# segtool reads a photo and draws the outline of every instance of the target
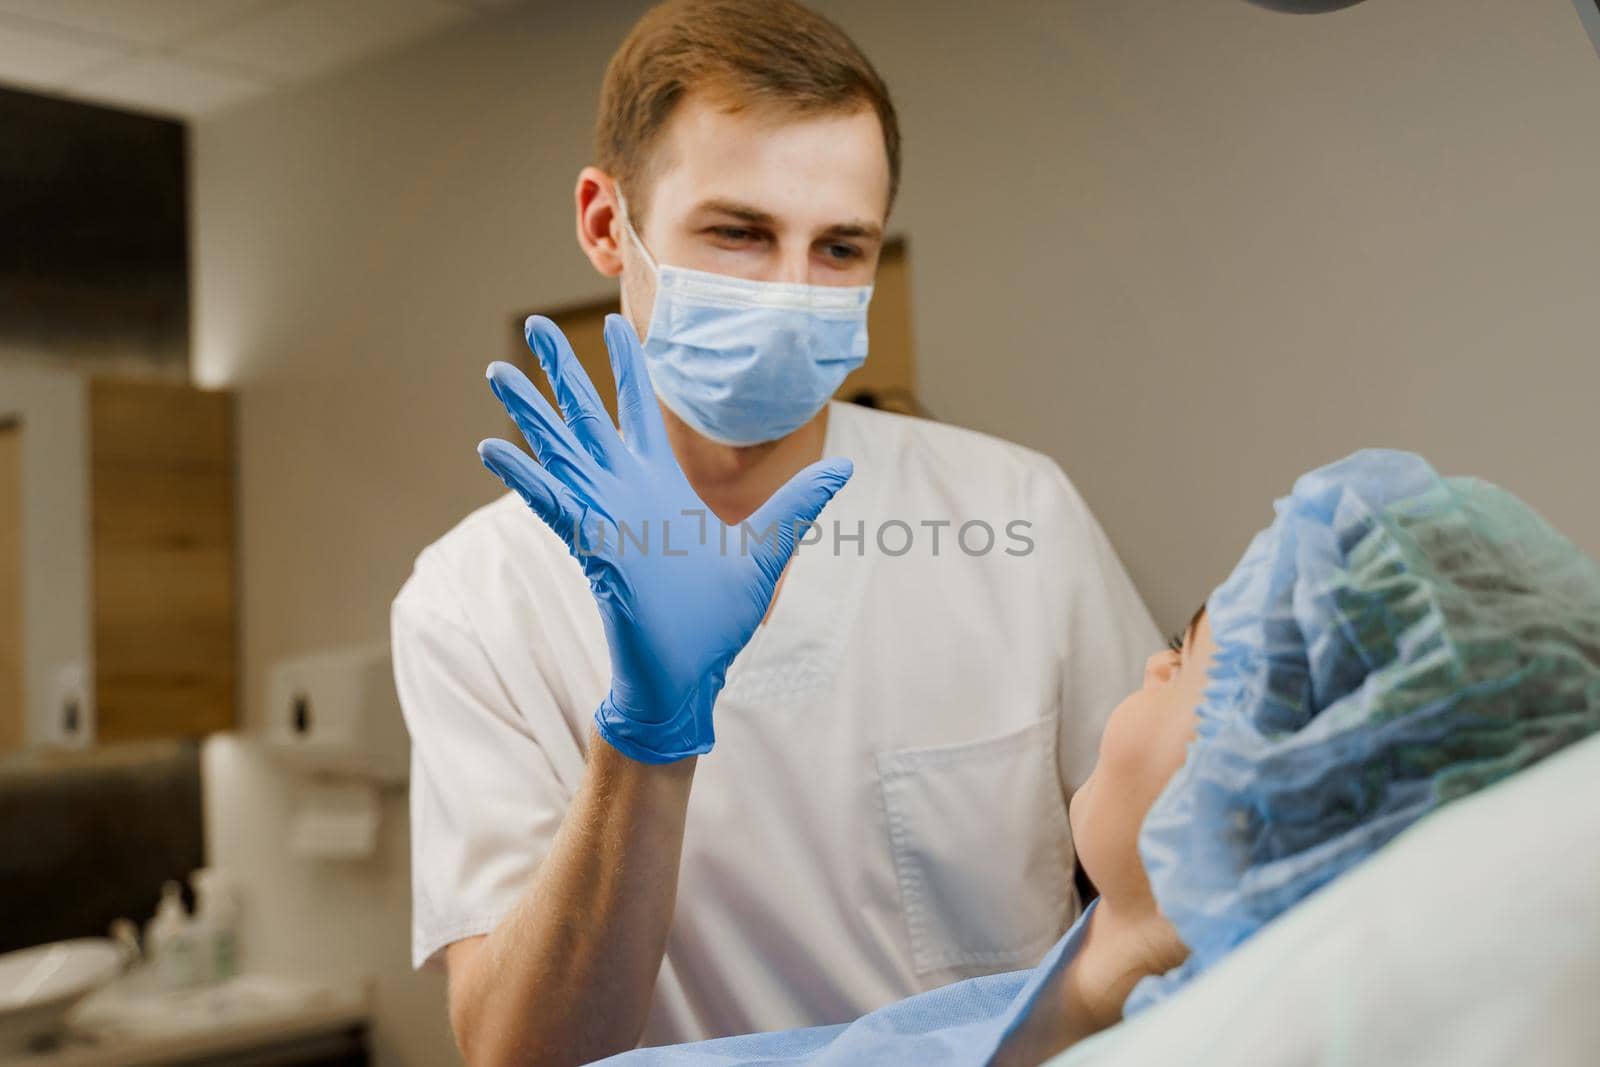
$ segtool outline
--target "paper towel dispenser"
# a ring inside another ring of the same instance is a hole
[[[377,644],[306,656],[278,663],[269,671],[267,742],[276,753],[303,768],[385,784],[405,783],[409,770],[409,743],[394,685],[389,647]]]

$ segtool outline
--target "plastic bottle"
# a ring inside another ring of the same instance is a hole
[[[193,927],[197,947],[198,971],[202,981],[211,983],[224,981],[237,973],[237,902],[230,883],[222,872],[209,868],[202,868],[192,874],[191,883],[196,895],[197,907]]]
[[[195,983],[196,976],[193,937],[179,885],[175,880],[164,884],[156,914],[146,927],[146,957],[154,965],[159,987],[167,990],[187,988]]]

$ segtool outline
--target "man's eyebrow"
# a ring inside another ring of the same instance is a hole
[[[696,205],[695,212],[711,212],[732,217],[749,224],[773,227],[778,221],[776,216],[753,206],[737,201],[713,197]],[[852,220],[831,225],[825,228],[820,235],[830,237],[850,237],[874,240],[882,239],[882,228],[876,223],[864,220]]]
[[[852,237],[879,241],[882,237],[882,229],[879,225],[869,222],[858,221],[854,222],[837,224],[825,229],[822,235],[832,237]]]
[[[769,213],[749,205],[730,200],[713,198],[697,204],[695,211],[707,211],[727,215],[752,224],[771,225],[776,222],[776,218]]]

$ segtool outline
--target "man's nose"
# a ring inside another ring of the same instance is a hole
[[[778,274],[773,280],[789,284],[806,284],[810,282],[810,265],[809,246],[801,242],[781,246]]]

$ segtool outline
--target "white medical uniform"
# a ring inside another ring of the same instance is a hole
[[[675,917],[644,1035],[645,1045],[840,1021],[959,977],[1034,965],[1078,913],[1066,797],[1092,768],[1106,714],[1141,681],[1143,660],[1161,644],[1148,613],[1098,525],[1057,465],[1044,456],[981,434],[848,405],[831,405],[824,454],[852,458],[856,474],[821,514],[821,541],[800,547],[768,620],[733,664],[715,710],[716,748],[699,762],[689,805]],[[609,687],[608,653],[587,581],[565,546],[512,494],[477,511],[422,553],[392,609],[396,681],[412,738],[413,954],[417,966],[437,962],[449,943],[492,930],[530,883],[582,778],[593,713]]]

